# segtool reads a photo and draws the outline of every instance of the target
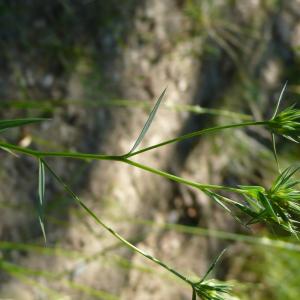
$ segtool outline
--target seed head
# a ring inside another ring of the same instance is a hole
[[[272,185],[270,189],[267,190],[260,186],[254,187],[243,186],[239,187],[244,191],[243,195],[246,203],[246,205],[240,204],[235,205],[252,218],[248,223],[249,224],[257,223],[262,221],[279,225],[282,228],[296,235],[297,235],[297,221],[293,219],[295,216],[300,215],[300,191],[295,188],[299,184],[299,180],[292,179],[292,177],[300,168],[296,166],[291,166],[283,171],[277,178]]]
[[[210,280],[201,281],[195,284],[193,287],[196,293],[201,299],[206,300],[224,300],[228,299],[227,294],[231,291],[232,287],[231,285],[225,282],[218,281],[214,279],[210,279]]]
[[[270,120],[267,125],[272,132],[278,135],[280,135],[294,142],[299,143],[300,141],[300,109],[293,108],[295,107],[293,106],[292,106],[285,109],[281,112],[279,113]]]

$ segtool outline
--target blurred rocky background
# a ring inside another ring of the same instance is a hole
[[[131,148],[145,122],[153,104],[166,86],[167,92],[160,109],[142,145],[150,145],[189,132],[214,125],[231,123],[250,118],[257,120],[271,116],[284,83],[289,81],[282,106],[297,103],[300,97],[300,0],[127,0],[121,1],[81,0],[73,1],[1,0],[0,8],[0,118],[46,117],[52,119],[41,124],[8,131],[0,137],[12,143],[31,148],[52,151],[67,150],[94,153],[123,154]],[[127,239],[187,274],[203,275],[209,264],[224,247],[229,247],[214,276],[219,279],[235,282],[235,294],[242,299],[299,299],[300,255],[296,240],[291,247],[258,237],[273,234],[263,225],[247,230],[201,193],[132,167],[113,162],[77,161],[57,158],[48,160],[49,164],[63,177],[90,208]],[[191,298],[191,291],[164,271],[123,247],[84,213],[50,177],[46,177],[46,229],[49,243],[45,248],[37,217],[38,164],[33,158],[22,156],[16,157],[0,152],[0,299],[129,299],[182,300]],[[270,137],[264,129],[233,130],[190,140],[138,155],[136,160],[183,177],[206,183],[233,185],[242,184],[270,184],[276,175],[276,166],[272,154]],[[278,139],[278,150],[282,166],[299,159],[299,147]]]

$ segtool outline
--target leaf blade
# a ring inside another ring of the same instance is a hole
[[[38,191],[40,203],[41,206],[43,206],[45,193],[45,169],[43,161],[40,158],[39,160],[39,178]]]
[[[226,247],[225,249],[223,249],[221,253],[216,257],[215,258],[211,264],[210,265],[208,269],[202,279],[201,279],[200,283],[204,282],[208,276],[215,267],[219,261],[226,251]]]
[[[273,115],[272,118],[273,119],[275,118],[278,112],[279,108],[280,105],[283,97],[284,92],[285,92],[288,82],[289,81],[286,81],[281,91],[276,107]]]
[[[150,113],[148,118],[143,128],[136,141],[131,149],[127,154],[128,155],[130,155],[140,144],[147,132],[156,114],[162,100],[165,94],[166,90],[166,87],[158,99],[155,105]]]
[[[3,131],[9,128],[15,127],[19,127],[25,125],[34,123],[38,123],[49,119],[39,118],[27,118],[25,119],[18,119],[4,120],[0,120],[0,131]]]
[[[43,212],[43,208],[45,200],[45,167],[42,159],[39,158],[39,169],[38,174],[39,172],[38,181],[38,192],[40,209],[39,210],[39,215],[38,217],[40,225],[44,239],[45,243],[47,242],[46,234],[45,229],[44,223],[43,218],[44,220]]]

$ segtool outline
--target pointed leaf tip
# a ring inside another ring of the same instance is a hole
[[[44,240],[45,244],[47,243],[46,231],[45,230],[44,223],[40,215],[39,217],[39,221],[40,225]]]
[[[34,123],[36,123],[48,120],[50,119],[38,118],[27,118],[25,119],[20,119],[4,120],[0,120],[0,131],[6,130],[6,129],[14,127],[18,127],[29,124]]]
[[[166,87],[158,99],[155,105],[150,113],[148,118],[141,132],[132,148],[128,153],[127,155],[131,154],[135,149],[139,146],[147,132],[156,114],[162,100],[164,96],[167,89]]]
[[[215,267],[216,265],[224,254],[226,252],[227,248],[223,249],[221,253],[216,257],[209,267],[207,271],[203,277],[200,282],[201,283],[206,280],[207,277]]]
[[[40,158],[39,161],[39,181],[38,188],[39,198],[41,206],[42,206],[44,202],[45,188],[45,169],[43,161]]]
[[[287,86],[288,82],[289,81],[286,81],[282,89],[277,103],[276,108],[272,117],[273,120],[276,116],[278,112],[279,108],[282,98]]]
[[[45,192],[45,168],[44,163],[42,159],[39,159],[39,168],[38,187],[38,192],[40,205],[39,216],[39,221],[40,225],[43,235],[46,244],[47,239],[46,238],[46,234],[43,219],[43,211]]]

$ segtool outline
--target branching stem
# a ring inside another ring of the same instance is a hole
[[[192,138],[205,134],[213,133],[222,130],[226,129],[242,127],[251,126],[265,126],[269,124],[269,121],[251,121],[249,122],[238,123],[236,124],[232,124],[208,128],[190,133],[183,135],[179,137],[168,140],[148,147],[139,150],[131,153],[126,156],[128,158],[144,152],[170,144],[179,142]]]
[[[88,160],[106,160],[117,161],[125,163],[131,165],[149,172],[171,180],[180,183],[196,188],[204,192],[207,189],[219,190],[223,190],[230,191],[238,193],[242,193],[243,191],[237,188],[219,185],[205,184],[200,183],[177,176],[142,164],[128,159],[122,156],[118,156],[104,155],[83,153],[69,152],[46,152],[29,149],[6,143],[0,141],[0,147],[35,157],[35,158],[58,157],[70,158]]]

